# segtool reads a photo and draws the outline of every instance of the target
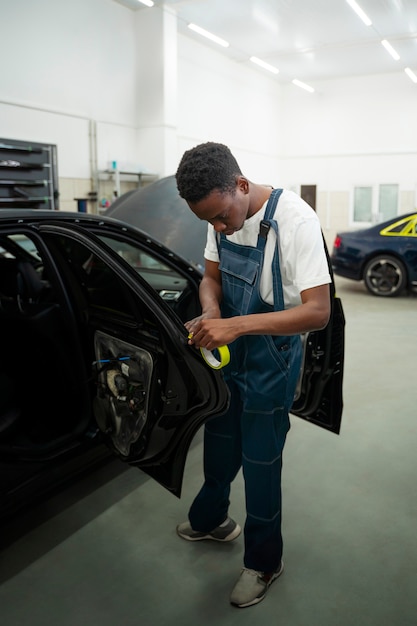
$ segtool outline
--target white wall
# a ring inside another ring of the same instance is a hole
[[[54,143],[58,145],[58,165],[60,178],[89,179],[91,174],[90,133],[93,126],[96,136],[98,169],[105,169],[112,160],[140,164],[162,176],[172,174],[184,150],[202,141],[213,140],[224,142],[231,147],[248,177],[256,181],[298,189],[301,184],[316,184],[318,189],[319,211],[330,230],[337,227],[332,215],[337,215],[337,224],[349,225],[352,188],[358,184],[398,183],[407,205],[416,197],[417,173],[417,87],[402,73],[320,82],[315,94],[309,94],[290,84],[283,86],[262,72],[229,60],[215,50],[184,36],[161,53],[161,58],[172,51],[177,58],[177,90],[166,82],[173,72],[154,83],[152,76],[152,55],[146,55],[142,26],[156,16],[145,10],[133,12],[110,0],[0,0],[2,35],[0,39],[0,137]],[[152,85],[161,83],[176,102],[165,101],[161,124],[154,128],[143,123],[141,111],[146,110],[146,97],[152,102]]]
[[[261,73],[244,67],[238,63],[230,61],[220,54],[186,37],[179,37],[178,106],[178,153],[181,155],[185,149],[204,141],[217,141],[227,144],[235,154],[242,169],[252,180],[269,182],[272,178],[276,179],[282,144],[281,133],[282,118],[281,91],[277,82]]]
[[[403,71],[397,73],[320,82],[315,94],[304,93],[290,85],[283,88],[283,98],[286,121],[283,139],[286,160],[285,175],[288,180],[306,182],[312,178],[319,185],[329,189],[349,189],[352,185],[366,182],[397,183],[406,188],[414,188],[417,180],[417,86],[410,81]]]
[[[59,176],[89,178],[90,172],[88,144],[88,119],[104,123],[107,128],[99,158],[102,166],[109,160],[134,157],[131,151],[131,135],[136,133],[136,83],[135,79],[137,63],[135,33],[132,12],[109,0],[14,0],[0,0],[1,37],[0,44],[0,137],[52,143],[58,144]],[[106,139],[114,132],[116,153],[110,149]]]
[[[402,70],[396,73],[322,82],[315,86],[318,90],[313,94],[301,92],[292,85],[283,87],[283,114],[287,123],[283,126],[282,184],[299,192],[300,185],[313,184],[317,186],[317,209],[328,244],[332,244],[336,232],[354,227],[353,216],[353,191],[355,186],[371,186],[374,191],[374,202],[377,206],[379,184],[397,184],[399,188],[399,214],[417,209],[417,93],[417,86],[408,79]]]

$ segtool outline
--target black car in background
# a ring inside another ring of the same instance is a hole
[[[417,212],[399,216],[365,229],[338,233],[335,239],[331,258],[334,274],[357,281],[364,281],[366,288],[372,295],[386,297],[394,297],[399,295],[406,289],[417,288]]]
[[[122,221],[103,216],[21,209],[0,211],[0,519],[13,514],[55,486],[112,454],[144,471],[172,493],[180,497],[186,455],[192,439],[204,422],[227,408],[228,394],[221,370],[211,368],[197,349],[189,346],[184,322],[200,314],[198,289],[202,274],[199,267],[145,232]],[[305,335],[305,357],[292,412],[337,434],[341,428],[344,343],[344,313],[338,309],[326,330]]]

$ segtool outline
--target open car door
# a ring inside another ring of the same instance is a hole
[[[301,371],[295,398],[292,408],[291,413],[336,434],[340,433],[343,405],[344,338],[345,320],[341,299],[332,293],[332,304],[330,320],[325,329],[308,333],[303,339],[304,351]]]
[[[344,362],[345,328],[345,318],[341,299],[337,296],[332,265],[324,235],[323,240],[331,279],[330,288],[330,300],[331,310],[329,322],[323,330],[307,333],[304,339],[304,348],[303,361],[293,406],[291,413],[339,435],[340,431],[343,408],[343,384]]]
[[[123,229],[106,225],[98,235],[75,223],[51,222],[40,226],[39,230],[47,247],[76,321],[85,361],[91,372],[91,411],[107,445],[121,460],[141,468],[175,495],[180,495],[186,457],[191,441],[202,424],[213,415],[223,412],[228,407],[229,395],[221,373],[207,365],[199,351],[188,345],[188,335],[183,322],[196,314],[199,309],[197,274],[185,262],[181,264],[169,251],[162,250],[144,237],[131,239]]]

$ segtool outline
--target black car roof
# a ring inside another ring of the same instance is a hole
[[[171,257],[175,258],[177,263],[190,266],[201,271],[201,267],[196,263],[184,256],[176,247],[168,245],[168,243],[163,241],[163,237],[158,238],[152,233],[142,230],[139,226],[111,216],[57,210],[17,209],[0,209],[0,226],[5,223],[14,224],[23,222],[29,224],[47,220],[54,221],[62,221],[82,226],[88,224],[93,224],[105,226],[106,224],[111,225],[121,230],[134,233],[147,243],[152,249],[156,250],[163,248],[169,251]]]

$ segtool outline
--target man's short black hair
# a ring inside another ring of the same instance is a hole
[[[198,202],[204,198],[216,189],[223,193],[228,192],[234,193],[236,189],[236,177],[242,174],[238,163],[227,146],[219,143],[211,142],[205,142],[185,152],[181,160],[176,173],[177,188],[181,197],[190,202]]]

